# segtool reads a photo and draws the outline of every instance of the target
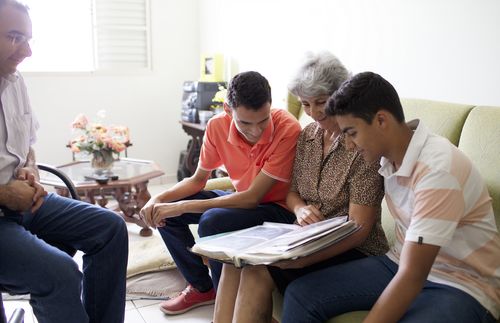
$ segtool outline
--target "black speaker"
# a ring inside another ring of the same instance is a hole
[[[188,155],[188,151],[186,150],[182,150],[179,157],[179,161],[177,173],[177,180],[180,181],[185,178],[191,176],[191,174],[190,172],[185,165],[186,159]]]
[[[181,120],[186,122],[199,123],[198,110],[210,110],[210,106],[213,104],[212,100],[214,96],[219,90],[219,86],[226,86],[226,82],[207,82],[185,81],[183,85],[182,107],[181,116]]]

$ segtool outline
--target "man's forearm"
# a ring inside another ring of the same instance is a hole
[[[188,200],[182,201],[182,207],[183,213],[202,213],[209,209],[214,208],[234,208],[251,209],[255,208],[259,205],[260,199],[254,198],[254,196],[245,192],[237,192],[231,194],[210,199],[202,200]]]
[[[177,183],[171,188],[159,194],[152,197],[155,202],[166,203],[181,200],[185,198],[195,194],[199,192],[204,188],[206,181],[199,181],[194,178],[190,177],[183,180]]]
[[[24,167],[32,169],[33,173],[34,174],[37,181],[39,181],[40,180],[38,168],[36,164],[36,161],[34,149],[31,147],[30,147]]]
[[[395,277],[386,288],[377,301],[363,322],[366,323],[384,323],[397,322],[405,313],[413,301],[421,291],[424,283],[420,280],[406,279],[397,275]]]

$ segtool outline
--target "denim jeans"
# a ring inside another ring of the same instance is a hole
[[[216,208],[210,209],[202,213],[187,213],[180,216],[168,219],[166,226],[158,229],[168,249],[178,268],[184,277],[192,286],[201,291],[206,291],[212,288],[217,288],[222,268],[222,263],[215,261],[210,261],[212,277],[211,279],[207,268],[203,263],[202,258],[187,250],[195,244],[194,238],[188,226],[190,224],[199,224],[198,233],[200,237],[247,228],[261,224],[266,221],[273,222],[292,223],[295,219],[295,215],[286,209],[274,203],[260,204],[256,209]],[[208,199],[232,193],[216,190],[212,191],[202,191],[185,199]]]
[[[347,312],[363,310],[370,310],[382,292],[397,272],[398,265],[385,256],[370,257],[330,267],[304,276],[291,283],[286,290],[284,298],[282,323],[288,323],[325,322],[330,318]],[[438,322],[468,323],[472,322],[495,323],[496,321],[490,313],[476,300],[468,294],[458,289],[445,285],[426,281],[422,291],[399,322],[429,323]]]
[[[124,321],[126,272],[128,254],[128,237],[125,223],[121,217],[106,209],[86,203],[69,199],[53,194],[49,194],[39,210],[34,213],[26,212],[22,214],[3,209],[4,216],[0,216],[0,285],[13,293],[31,293],[30,304],[39,323],[58,323],[63,322],[82,323],[87,322],[98,323],[118,323]],[[68,254],[52,246],[46,242],[57,243],[83,252],[83,273],[79,271],[77,264]]]

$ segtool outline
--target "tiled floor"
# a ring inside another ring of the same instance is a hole
[[[213,305],[200,307],[183,314],[172,316],[168,316],[162,313],[158,308],[159,301],[155,300],[135,300],[126,302],[125,323],[153,323],[164,322],[168,323],[172,322],[195,323],[206,323],[212,321]],[[27,301],[20,301],[4,300],[4,304],[7,317],[8,318],[16,308],[22,308],[26,311],[25,316],[25,323],[36,323],[37,321],[34,317],[31,307]]]
[[[162,313],[159,309],[160,300],[155,300],[135,299],[126,301],[125,318],[125,323],[152,323],[165,322],[202,323],[211,322],[213,313],[213,305],[205,306],[197,308],[189,312],[183,314],[172,316],[168,316]],[[37,321],[34,317],[31,307],[27,300],[4,300],[5,311],[8,318],[16,308],[22,308],[26,311],[25,316],[25,323],[36,323]],[[151,194],[155,194],[162,191],[165,188],[171,186],[171,184],[150,187]],[[129,232],[133,232],[136,237],[140,227],[128,224]],[[80,263],[78,252],[74,259]]]

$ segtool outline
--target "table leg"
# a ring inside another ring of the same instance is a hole
[[[127,223],[133,223],[141,227],[140,234],[142,236],[152,236],[152,230],[146,224],[139,216],[139,211],[145,204],[149,199],[150,195],[146,187],[145,190],[149,196],[144,203],[144,199],[147,195],[140,191],[145,189],[141,186],[139,190],[138,186],[141,184],[135,185],[135,192],[132,192],[130,188],[126,190],[124,189],[115,191],[115,197],[119,204],[119,207],[121,211],[121,215]],[[145,187],[148,184],[144,184]]]

